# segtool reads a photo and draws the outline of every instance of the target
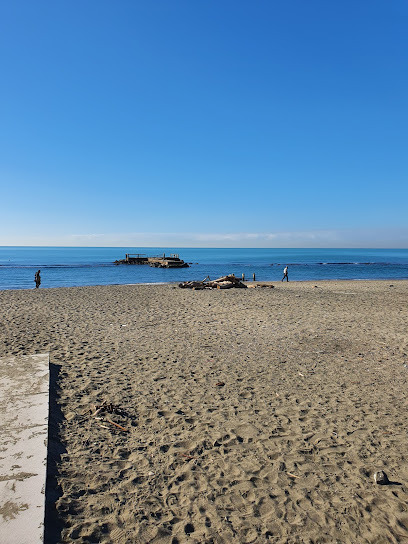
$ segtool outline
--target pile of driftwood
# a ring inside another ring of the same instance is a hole
[[[189,281],[178,284],[180,288],[189,288],[194,290],[209,289],[218,289],[241,288],[246,288],[248,287],[232,274],[230,275],[224,276],[212,281],[210,279],[208,276],[202,281]]]
[[[107,414],[115,414],[120,417],[121,420],[129,418],[128,414],[118,406],[103,400],[102,404],[92,406],[88,413],[94,417],[99,422],[99,426],[108,429],[111,427],[104,425],[107,423],[124,432],[130,432],[129,429],[112,420],[112,417]]]

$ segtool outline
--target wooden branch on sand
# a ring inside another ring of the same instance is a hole
[[[105,420],[105,421],[113,425],[123,431],[128,432],[129,432],[129,429],[127,429],[116,423],[108,419]]]

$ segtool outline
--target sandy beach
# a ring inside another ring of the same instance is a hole
[[[377,543],[408,542],[408,434],[407,430],[408,384],[408,281],[275,283],[273,288],[190,291],[171,285],[139,285],[0,291],[1,321],[0,356],[50,352],[51,393],[49,477],[47,495],[48,542],[171,544],[194,543]],[[380,486],[373,481],[375,471],[386,471],[391,485]]]

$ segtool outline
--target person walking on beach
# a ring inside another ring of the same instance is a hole
[[[286,277],[287,283],[288,281],[288,267],[287,265],[284,269],[283,273],[283,277],[281,281],[283,282]]]
[[[39,288],[41,281],[40,270],[39,270],[35,273],[35,277],[34,279],[36,286],[35,284],[35,288]]]

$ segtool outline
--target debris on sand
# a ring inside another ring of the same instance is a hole
[[[379,485],[387,485],[389,482],[390,484],[387,474],[383,471],[379,471],[374,473],[374,481]]]
[[[181,288],[189,288],[194,290],[211,289],[218,289],[241,288],[247,288],[247,286],[233,274],[231,275],[224,276],[212,281],[211,281],[208,276],[202,281],[189,281],[180,283],[179,286]]]
[[[118,429],[124,432],[130,432],[129,429],[113,421],[107,417],[107,414],[115,414],[120,417],[122,423],[124,419],[129,420],[130,416],[121,408],[117,405],[103,401],[102,404],[96,405],[92,405],[88,412],[94,419],[98,421],[100,427],[105,428],[110,428],[103,423],[108,423],[112,425]]]

